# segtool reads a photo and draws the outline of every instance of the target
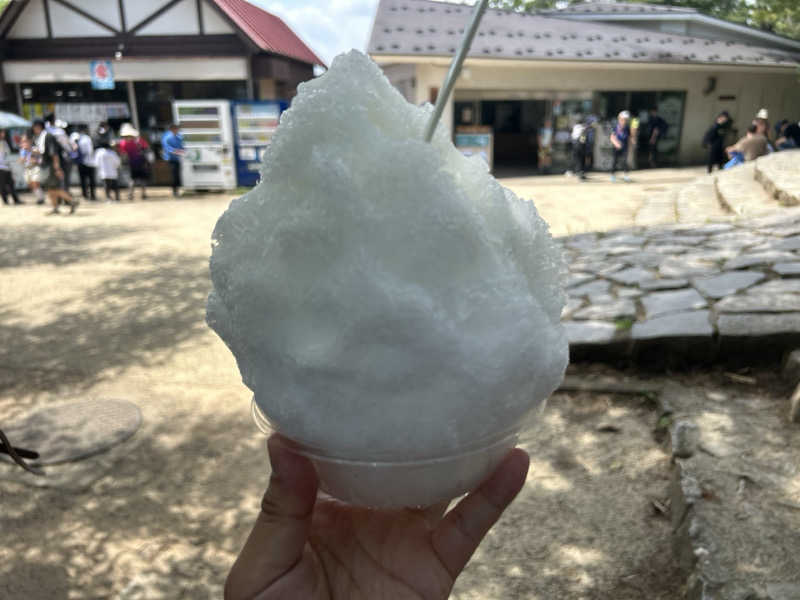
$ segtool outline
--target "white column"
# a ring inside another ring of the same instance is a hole
[[[136,101],[134,83],[131,79],[127,81],[128,100],[129,106],[131,113],[131,123],[138,131],[140,128],[138,113],[138,109]]]

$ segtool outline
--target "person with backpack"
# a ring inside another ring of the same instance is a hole
[[[725,153],[725,139],[731,129],[732,119],[727,111],[723,111],[716,117],[715,121],[705,134],[702,142],[704,148],[708,148],[709,153],[708,157],[707,172],[711,173],[715,164],[721,171],[728,160]]]
[[[72,168],[78,159],[78,151],[77,146],[70,139],[66,131],[68,124],[62,120],[56,120],[53,115],[49,115],[45,121],[45,126],[47,130],[56,140],[60,148],[60,163],[64,176],[62,180],[62,186],[65,192],[69,194],[69,190],[71,181]]]
[[[74,213],[80,201],[72,198],[68,192],[64,190],[63,185],[65,174],[62,167],[62,148],[54,135],[47,131],[45,124],[41,119],[33,122],[32,130],[35,137],[35,142],[40,158],[40,185],[46,191],[52,206],[51,214],[59,214],[59,202],[63,202],[70,206],[70,214]]]
[[[89,127],[85,124],[80,124],[73,136],[73,141],[78,149],[78,153],[77,162],[81,188],[83,198],[92,201],[96,201],[96,171],[94,161],[94,146],[91,138],[89,135]]]
[[[624,110],[619,113],[617,122],[610,136],[610,140],[613,147],[613,159],[611,171],[611,182],[615,182],[616,178],[615,174],[618,169],[618,164],[621,160],[624,173],[624,182],[630,182],[629,171],[630,167],[627,158],[628,150],[631,134],[629,123],[631,115],[629,111]]]
[[[119,144],[119,150],[122,158],[126,161],[130,171],[130,184],[128,196],[128,200],[133,200],[134,192],[134,188],[137,182],[141,189],[141,196],[142,200],[146,200],[146,185],[149,178],[149,164],[147,160],[147,156],[149,152],[149,146],[145,140],[141,137],[139,131],[134,128],[130,123],[125,123],[121,126],[120,135],[122,139]]]
[[[648,127],[648,154],[649,164],[652,169],[658,167],[658,144],[660,140],[664,138],[668,129],[668,124],[658,113],[658,109],[654,107],[649,109],[649,118],[647,123]]]

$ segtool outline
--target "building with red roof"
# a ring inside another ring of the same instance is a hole
[[[35,118],[51,112],[84,116],[81,120],[90,124],[99,120],[109,120],[113,126],[127,120],[146,133],[163,129],[172,119],[171,101],[180,99],[291,100],[299,83],[314,77],[314,68],[326,66],[313,50],[278,17],[244,0],[120,0],[99,2],[95,0],[11,0],[0,16],[0,108]],[[114,80],[111,89],[94,89],[90,67],[98,61],[109,61]]]

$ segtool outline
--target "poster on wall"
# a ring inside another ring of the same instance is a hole
[[[90,61],[91,88],[97,90],[113,90],[115,86],[112,64],[111,61],[105,60]]]

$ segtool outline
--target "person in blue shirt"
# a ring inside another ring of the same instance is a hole
[[[630,116],[630,111],[624,110],[619,113],[617,123],[610,137],[613,148],[613,160],[611,172],[611,182],[617,181],[615,174],[618,168],[618,163],[621,158],[624,172],[624,180],[630,183],[629,170],[629,166],[627,160],[628,146],[631,133],[629,124]]]
[[[179,132],[179,128],[177,124],[171,124],[169,128],[162,137],[162,156],[169,164],[171,168],[173,195],[177,197],[181,186],[181,160],[185,153],[184,148],[183,137]]]

